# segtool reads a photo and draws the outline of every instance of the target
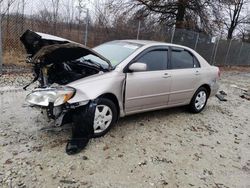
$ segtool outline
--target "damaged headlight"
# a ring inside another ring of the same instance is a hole
[[[70,87],[53,87],[55,88],[50,87],[52,88],[36,89],[31,92],[33,93],[28,94],[26,97],[26,101],[32,104],[38,105],[41,106],[49,106],[50,103],[53,103],[54,106],[58,106],[65,103],[73,97],[75,93],[75,89]]]

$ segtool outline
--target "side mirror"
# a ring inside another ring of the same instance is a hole
[[[137,72],[146,71],[147,69],[147,65],[144,63],[143,63],[138,62],[134,63],[129,66],[129,70],[133,72]]]

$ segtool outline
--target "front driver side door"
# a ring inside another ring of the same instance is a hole
[[[147,52],[140,55],[132,62],[138,62],[147,64],[147,70],[142,72],[128,72],[126,76],[125,103],[125,110],[126,114],[129,114],[141,111],[145,111],[166,106],[168,101],[168,97],[170,92],[171,76],[167,70],[168,54],[168,47],[163,48],[159,48],[147,51]]]

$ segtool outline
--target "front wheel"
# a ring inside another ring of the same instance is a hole
[[[94,129],[94,137],[99,137],[103,136],[109,131],[116,121],[117,119],[117,109],[115,105],[111,100],[104,98],[100,98],[98,101],[95,112],[94,117],[94,121],[93,125]]]
[[[196,92],[193,97],[191,101],[189,107],[190,105],[190,108],[191,112],[196,113],[198,113],[202,111],[205,107],[207,102],[208,97],[208,93],[206,88],[202,87],[200,87]]]

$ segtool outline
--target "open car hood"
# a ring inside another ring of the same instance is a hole
[[[62,38],[55,36],[38,32],[34,32],[30,30],[28,30],[24,32],[24,33],[20,38],[20,39],[24,46],[29,57],[33,59],[30,60],[34,63],[39,63],[41,62],[46,64],[57,63],[75,60],[87,55],[93,55],[98,57],[106,62],[109,66],[109,68],[112,68],[110,61],[101,55],[90,48],[81,44]]]

